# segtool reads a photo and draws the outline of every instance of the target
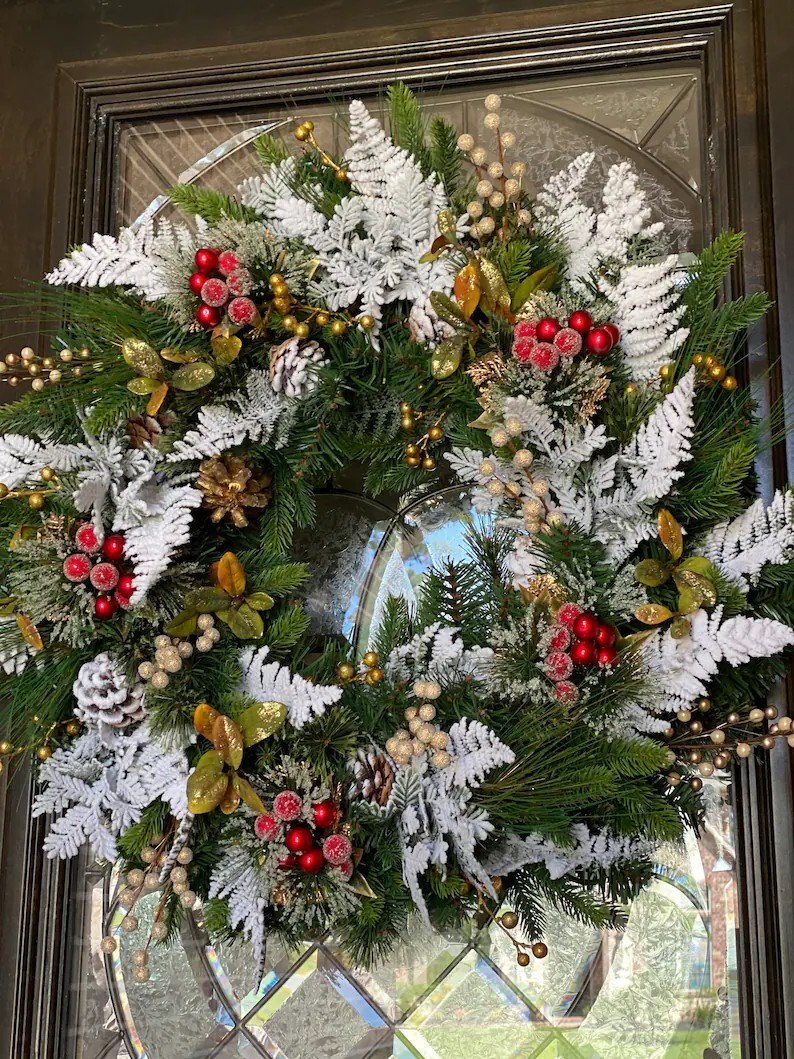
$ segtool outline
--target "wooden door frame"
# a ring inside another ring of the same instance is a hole
[[[794,222],[794,209],[772,195],[794,155],[771,125],[781,115],[767,101],[785,90],[779,70],[766,71],[765,17],[786,19],[784,0],[710,4],[694,2],[684,11],[663,0],[658,14],[641,13],[648,0],[597,4],[602,17],[588,20],[585,4],[493,16],[484,35],[482,18],[426,23],[409,30],[389,30],[387,45],[380,34],[275,42],[154,56],[71,63],[60,66],[55,106],[52,219],[48,257],[53,261],[72,243],[110,229],[120,130],[125,122],[235,109],[290,98],[302,105],[355,92],[371,93],[398,77],[419,88],[458,85],[687,60],[700,63],[704,72],[706,121],[712,166],[711,226],[742,228],[750,234],[742,262],[732,278],[731,293],[762,288],[778,294],[776,229],[785,208]],[[785,887],[792,854],[792,793],[788,755],[783,751],[770,760],[740,763],[735,772],[740,877],[743,1059],[779,1059],[794,1054],[791,1013],[786,988],[794,945],[792,916],[781,913],[779,887]],[[68,954],[73,922],[74,871],[43,859],[40,851],[42,824],[5,807],[0,893],[4,952],[19,938],[13,996],[5,995],[10,1037],[0,1056],[66,1059],[64,1004],[57,983]],[[749,337],[747,378],[768,370],[770,398],[781,392],[784,380],[778,358],[780,319],[794,325],[794,293],[786,289],[786,298]],[[786,448],[777,445],[761,474],[766,485],[786,481]],[[785,823],[775,831],[773,818]],[[23,861],[23,873],[11,870]]]

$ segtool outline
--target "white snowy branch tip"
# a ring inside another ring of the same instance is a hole
[[[312,683],[299,675],[293,675],[288,667],[274,661],[268,663],[269,646],[257,648],[247,648],[240,653],[240,666],[242,674],[242,689],[245,694],[256,701],[278,701],[286,706],[289,723],[296,728],[301,728],[315,717],[324,713],[327,707],[338,702],[343,692],[339,686]]]

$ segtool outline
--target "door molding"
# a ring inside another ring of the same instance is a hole
[[[300,104],[358,93],[373,95],[397,77],[416,87],[433,88],[626,67],[696,60],[704,72],[704,116],[709,178],[704,194],[707,228],[740,227],[749,233],[744,258],[730,279],[731,294],[764,287],[776,298],[775,243],[764,49],[763,0],[691,5],[688,9],[641,14],[642,0],[605,1],[592,7],[616,15],[582,22],[583,6],[496,15],[488,21],[493,31],[483,35],[483,18],[423,23],[412,28],[318,39],[290,40],[161,55],[66,64],[58,69],[52,185],[48,258],[55,261],[69,245],[110,229],[118,170],[119,134],[125,123],[251,107],[287,99]],[[741,1001],[744,1059],[780,1059],[793,1052],[783,953],[794,952],[794,920],[779,907],[775,879],[785,874],[792,851],[792,834],[774,833],[772,818],[790,820],[793,802],[787,753],[773,761],[741,762],[735,770],[737,849],[741,851],[739,868]],[[29,795],[13,814],[5,805],[0,900],[14,887],[18,913],[2,923],[3,933],[18,946],[16,985],[7,1056],[64,1059],[70,1056],[59,979],[76,923],[75,872],[45,859],[41,853],[41,822],[29,819]],[[777,309],[750,334],[744,379],[765,377],[759,395],[763,405],[782,392]],[[786,480],[785,447],[779,444],[759,471],[766,488]]]

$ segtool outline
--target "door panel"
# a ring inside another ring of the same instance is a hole
[[[163,207],[159,196],[178,178],[228,190],[250,167],[252,128],[265,123],[287,137],[292,116],[312,117],[328,143],[340,134],[323,99],[376,94],[394,77],[403,76],[460,125],[476,126],[484,86],[500,88],[537,183],[585,148],[597,152],[596,180],[611,162],[627,157],[640,169],[660,216],[675,233],[680,253],[694,249],[725,223],[749,230],[748,251],[734,287],[774,286],[772,215],[762,69],[764,4],[692,5],[681,13],[670,0],[562,5],[548,3],[479,5],[443,0],[431,12],[413,0],[380,5],[292,5],[274,10],[266,29],[257,27],[249,4],[173,3],[164,22],[155,3],[95,5],[81,0],[73,5],[22,3],[0,13],[9,60],[3,67],[29,83],[32,70],[44,88],[25,97],[16,81],[4,105],[15,141],[32,162],[31,142],[51,135],[52,158],[0,176],[0,221],[20,253],[0,265],[11,281],[34,277],[72,241]],[[786,1055],[783,948],[790,917],[779,916],[774,887],[776,844],[770,822],[773,791],[768,767],[741,766],[732,787],[739,832],[734,840],[725,789],[715,784],[710,828],[698,849],[659,852],[668,867],[621,939],[582,936],[572,923],[556,923],[554,952],[540,980],[530,979],[507,959],[496,937],[428,938],[369,977],[349,968],[329,937],[297,954],[271,953],[273,967],[264,992],[248,990],[245,951],[212,949],[196,922],[171,955],[160,955],[152,986],[131,986],[123,952],[116,967],[94,955],[103,917],[113,914],[111,882],[84,864],[72,873],[41,863],[38,832],[28,822],[24,787],[17,787],[5,807],[2,933],[5,951],[20,954],[0,969],[0,994],[10,998],[7,1055],[94,1059],[259,1056],[457,1057],[475,1048],[486,1059],[529,1055],[685,1059],[707,1055],[775,1058]],[[782,382],[778,368],[764,375],[776,339],[775,317],[750,338],[750,360],[762,405]],[[776,813],[790,811],[786,752],[774,762]],[[779,449],[761,473],[767,483],[784,472]],[[333,590],[319,586],[324,608],[334,613]],[[308,1012],[318,1015],[314,1036],[305,1031]],[[71,966],[70,990],[56,987]],[[300,38],[306,25],[325,37]]]

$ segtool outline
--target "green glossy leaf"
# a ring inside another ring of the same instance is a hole
[[[161,384],[159,380],[149,377],[137,377],[128,381],[127,385],[127,389],[131,392],[139,396],[143,396],[151,394],[155,392]]]
[[[646,559],[637,564],[635,568],[635,578],[641,583],[649,587],[656,587],[665,583],[670,578],[670,571],[669,567],[654,559]]]
[[[679,592],[678,603],[678,609],[679,613],[685,615],[693,613],[700,609],[703,604],[703,598],[700,592],[697,588],[688,587]]]
[[[456,327],[467,323],[466,319],[462,312],[455,302],[449,297],[441,292],[435,291],[430,296],[431,303],[436,313],[440,319],[449,324]]]
[[[430,366],[433,377],[440,380],[446,379],[456,372],[460,366],[462,358],[462,350],[465,343],[465,337],[459,336],[455,336],[442,342],[434,349],[431,355]]]
[[[535,291],[550,290],[557,278],[557,271],[555,266],[550,265],[535,271],[520,283],[516,289],[512,301],[512,308],[517,311]]]
[[[186,637],[192,635],[197,630],[197,613],[191,610],[183,610],[164,626],[164,630],[169,636]]]
[[[267,592],[261,591],[256,591],[245,596],[245,599],[247,604],[256,610],[261,611],[270,610],[274,605],[275,601]]]
[[[181,391],[194,391],[207,385],[215,378],[215,370],[209,363],[199,361],[194,363],[186,364],[175,371],[170,381],[172,387]]]
[[[187,608],[198,613],[211,613],[229,606],[230,602],[229,594],[221,588],[209,587],[203,587],[192,591],[187,594],[185,601]]]
[[[195,769],[188,778],[187,785],[188,809],[195,814],[202,814],[211,811],[219,806],[225,795],[229,781],[224,772],[224,763],[219,753],[215,750],[210,750],[201,757]]]
[[[264,625],[261,617],[258,612],[243,602],[239,607],[229,609],[225,620],[234,635],[241,639],[256,639],[262,636],[264,631]]]

